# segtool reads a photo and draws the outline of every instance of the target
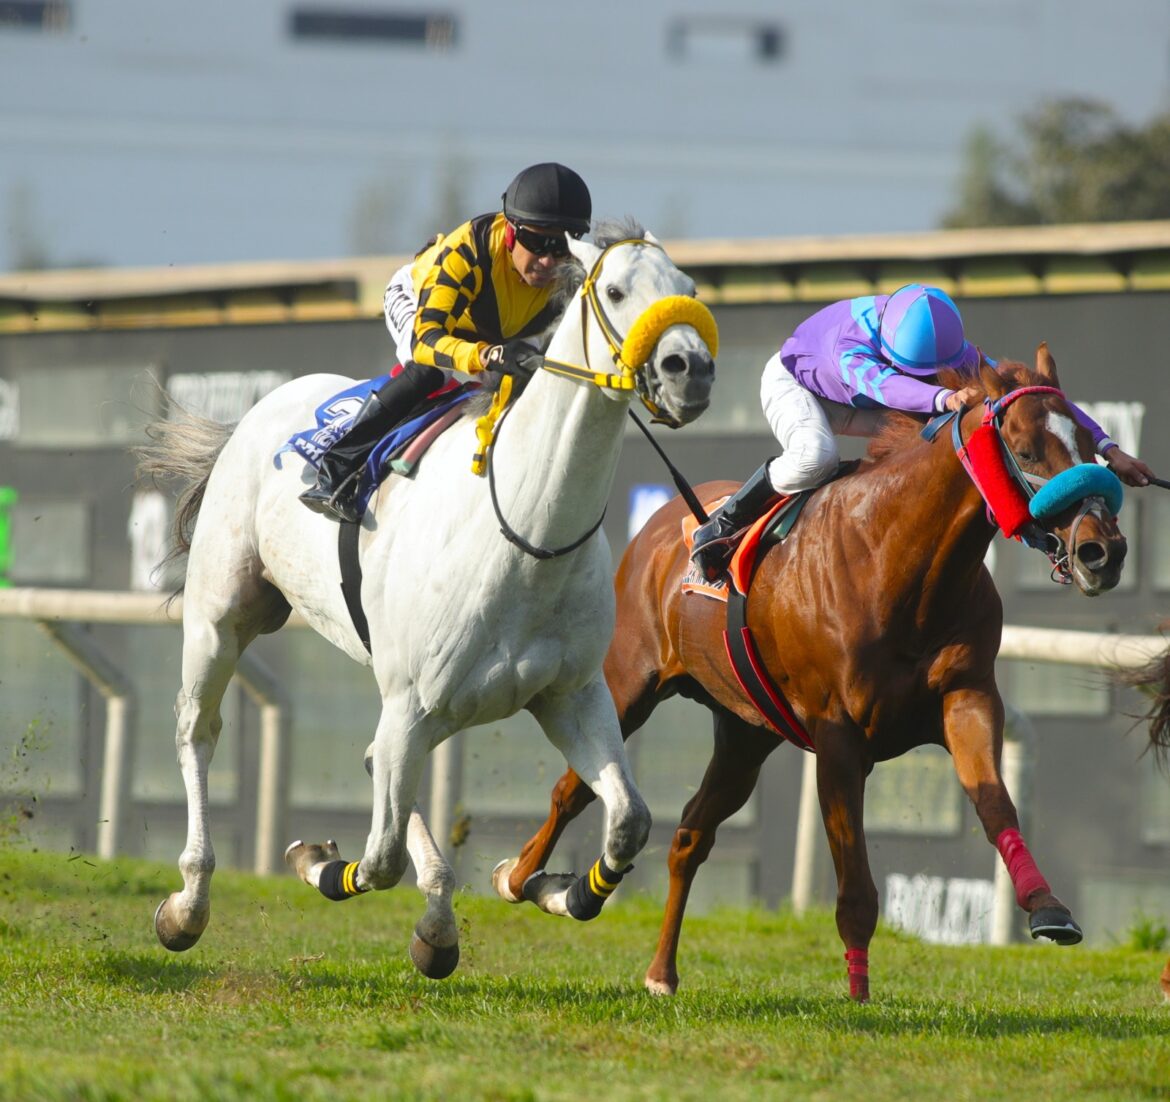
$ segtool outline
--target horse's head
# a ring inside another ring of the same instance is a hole
[[[656,420],[676,428],[697,419],[709,406],[714,377],[718,332],[709,311],[696,299],[694,280],[676,267],[653,236],[631,223],[612,226],[603,223],[594,232],[595,243],[570,240],[570,248],[587,273],[580,291],[583,316],[588,318],[584,331],[586,366],[593,372],[610,373],[617,390],[634,388]]]
[[[1088,430],[1078,420],[1060,388],[1056,366],[1046,344],[1039,345],[1034,374],[1021,364],[1001,364],[998,371],[983,362],[980,375],[990,403],[990,424],[997,425],[1010,460],[1014,460],[1023,479],[1036,493],[1026,502],[1030,522],[1023,535],[1042,540],[1062,581],[1073,581],[1083,593],[1092,597],[1117,586],[1128,547],[1115,519],[1122,496],[1121,483],[1111,471],[1096,464],[1093,441]]]

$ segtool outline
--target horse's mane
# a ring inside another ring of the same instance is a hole
[[[642,224],[630,217],[618,219],[610,218],[599,220],[593,224],[592,235],[593,243],[602,250],[620,241],[645,239],[646,231]],[[579,289],[585,278],[585,270],[580,261],[570,255],[558,268],[557,278],[549,300],[558,306],[558,317]]]
[[[923,426],[922,416],[892,410],[886,416],[884,425],[872,438],[868,446],[867,455],[871,460],[880,460],[904,447],[910,442],[918,438]],[[1021,362],[1002,360],[996,364],[997,373],[1010,384],[1009,389],[1017,389],[1024,386],[1041,385],[1046,382],[1040,375]],[[987,396],[978,375],[965,374],[953,369],[944,369],[938,373],[937,380],[940,385],[956,390],[965,387],[975,387],[979,392],[981,400]]]

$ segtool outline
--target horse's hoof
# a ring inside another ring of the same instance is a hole
[[[195,945],[206,927],[209,916],[209,910],[204,916],[202,922],[195,927],[185,929],[174,919],[172,902],[176,896],[176,892],[160,903],[154,915],[154,925],[157,937],[164,948],[174,952],[182,952]]]
[[[438,980],[444,979],[451,975],[458,963],[460,954],[458,943],[448,947],[432,946],[419,937],[417,931],[412,937],[409,949],[411,959],[418,971],[429,979]]]
[[[515,857],[500,861],[493,869],[491,878],[493,887],[499,896],[510,903],[518,903],[523,901],[523,896],[514,895],[509,885],[509,879],[520,858]]]
[[[568,891],[578,878],[571,874],[549,874],[541,870],[533,874],[525,880],[522,890],[523,898],[539,907],[542,911],[559,916],[568,916],[567,897]]]
[[[647,975],[644,980],[644,986],[648,993],[657,997],[667,997],[674,996],[677,992],[678,985],[677,980],[673,983],[666,981],[654,979]]]
[[[1033,939],[1046,938],[1062,945],[1075,945],[1082,941],[1083,933],[1069,912],[1060,908],[1044,907],[1031,914],[1029,918],[1029,928]]]
[[[336,842],[331,839],[322,844],[307,844],[300,840],[295,841],[288,846],[284,855],[285,862],[301,879],[312,886],[317,886],[310,877],[310,871],[315,865],[334,860],[341,860]]]

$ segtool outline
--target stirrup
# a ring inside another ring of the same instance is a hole
[[[361,519],[357,510],[355,489],[361,470],[352,473],[344,479],[338,487],[331,492],[318,483],[300,494],[299,499],[313,511],[343,521],[356,522]]]
[[[726,536],[715,536],[692,548],[690,559],[703,573],[708,581],[715,581],[725,572],[733,555],[736,543],[741,532],[737,530]]]

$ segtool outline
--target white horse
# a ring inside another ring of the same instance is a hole
[[[341,591],[337,526],[297,500],[316,475],[308,463],[272,460],[293,433],[312,425],[315,408],[354,380],[315,374],[282,385],[255,405],[234,428],[190,416],[157,423],[140,458],[144,474],[179,477],[188,484],[175,523],[178,550],[188,555],[183,616],[182,686],[176,703],[178,757],[188,797],[188,835],[179,863],[185,887],[159,904],[154,925],[162,945],[177,952],[195,944],[208,923],[214,858],[208,823],[208,769],[221,727],[220,703],[241,653],[258,634],[276,631],[294,608],[321,635],[375,672],[383,709],[365,762],[374,782],[372,825],[361,862],[344,863],[333,844],[293,843],[285,857],[302,878],[334,900],[397,884],[411,858],[427,905],[410,946],[419,971],[436,979],[450,974],[458,961],[458,935],[451,900],[455,879],[414,802],[427,753],[459,730],[527,711],[606,806],[604,854],[585,877],[540,876],[532,897],[549,912],[592,918],[647,839],[651,816],[633,781],[613,703],[600,671],[615,621],[611,555],[600,524],[615,473],[630,397],[636,390],[661,419],[677,425],[692,421],[709,405],[717,338],[711,314],[695,299],[694,282],[674,265],[651,235],[630,224],[597,231],[595,244],[569,242],[587,275],[552,336],[544,364],[501,422],[487,480],[470,472],[478,438],[470,415],[453,425],[430,448],[412,481],[394,477],[374,497],[360,528],[361,600],[369,625],[369,653],[355,628]]]

